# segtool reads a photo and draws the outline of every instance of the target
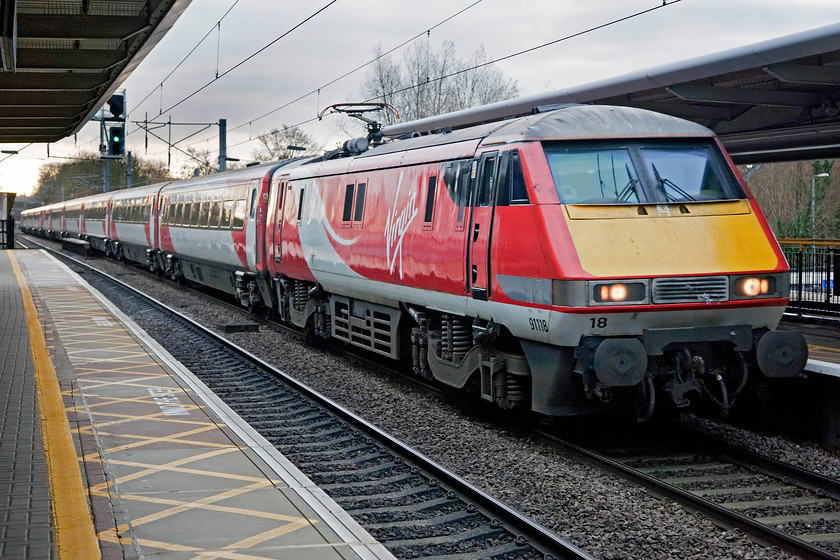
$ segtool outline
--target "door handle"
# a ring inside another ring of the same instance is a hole
[[[478,270],[477,265],[472,265],[472,282],[475,283],[477,279],[478,274]]]
[[[480,226],[477,222],[474,226],[473,238],[473,242],[475,242],[477,239],[479,234]]]

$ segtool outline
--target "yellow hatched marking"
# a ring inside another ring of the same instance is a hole
[[[304,518],[281,514],[228,506],[216,505],[212,503],[204,503],[199,509],[224,513],[230,513],[255,517],[279,521],[287,521],[296,522]],[[186,502],[178,500],[160,498],[152,496],[131,494],[121,494],[121,499],[164,505],[180,506],[199,503],[197,501],[191,502]],[[319,519],[306,519],[307,523],[317,523]],[[98,495],[108,496],[108,492],[97,492]],[[248,489],[245,493],[252,491],[252,489]]]
[[[95,405],[89,405],[88,409],[92,409],[96,415],[98,420],[97,425],[105,427],[122,424],[129,423],[133,421],[156,420],[156,421],[165,420],[172,423],[176,423],[196,425],[205,425],[208,421],[183,419],[171,415],[167,416],[165,412],[159,411],[145,415],[130,415],[100,410],[95,410],[102,407],[116,404],[111,402]],[[184,410],[192,411],[201,410],[203,407],[190,403],[182,403],[178,406],[183,406]],[[99,420],[108,417],[120,419],[107,422]],[[124,402],[133,402],[128,399]]]
[[[122,451],[130,449],[134,449],[156,443],[161,442],[212,448],[223,448],[230,447],[231,443],[222,443],[204,442],[187,439],[181,439],[175,436],[162,438],[158,436],[145,436],[133,434],[111,433],[97,430],[98,434],[108,437],[117,437],[138,440],[134,443],[126,444],[105,450],[105,452],[109,453]],[[202,430],[196,430],[192,433],[197,433],[206,432],[215,429],[215,426],[211,426]]]
[[[157,465],[139,462],[119,460],[110,460],[109,464],[142,468],[142,470],[132,474],[120,477],[114,483],[119,484],[147,476],[153,475],[162,472],[170,472],[195,475],[244,482],[259,483],[266,482],[266,485],[279,485],[280,481],[272,481],[261,476],[254,476],[195,468],[191,468],[172,464]],[[95,487],[95,491],[102,492],[101,488],[108,484],[103,482]],[[228,448],[222,451],[225,453],[237,451],[237,448]],[[186,465],[195,460],[188,458]],[[206,454],[201,456],[201,459],[207,458]]]
[[[160,370],[161,366],[153,362],[128,362],[124,360],[100,360],[114,365],[115,366],[106,368],[94,367],[98,362],[89,362],[79,366],[80,373],[87,375],[97,374],[124,373],[130,373],[137,374],[149,377],[168,377],[166,374],[160,373],[137,371],[139,369],[156,369]],[[113,383],[115,382],[102,380],[102,383]],[[138,379],[130,383],[136,384]]]
[[[146,446],[158,442],[163,442],[193,445],[207,447],[218,447],[231,444],[214,444],[183,439],[185,437],[212,430],[219,429],[215,424],[209,424],[204,427],[194,429],[169,436],[161,437],[144,436],[131,434],[114,434],[104,433],[103,435],[141,440],[130,444],[125,444],[104,450],[105,453],[112,453]],[[89,455],[84,457],[84,460],[88,460]],[[235,446],[231,449],[237,449]]]
[[[144,382],[149,381],[154,381],[163,378],[170,378],[167,374],[162,373],[153,375],[142,374],[144,376],[133,380],[118,380],[114,381],[108,380],[103,380],[99,381],[87,379],[81,380],[80,384],[87,392],[104,387],[116,386],[125,387],[132,387],[147,388],[150,386]],[[92,396],[102,396],[93,394]],[[155,384],[154,387],[160,387]],[[120,372],[123,373],[131,373],[129,372]]]
[[[89,409],[98,408],[113,405],[131,403],[141,404],[149,406],[157,406],[157,402],[152,395],[148,394],[136,397],[115,397],[102,395],[90,394],[86,391],[86,398],[93,399],[103,399],[99,402],[92,402],[88,404]],[[172,389],[172,394],[177,396],[178,392],[186,399],[189,399],[189,394],[180,391],[180,388],[170,388],[166,387],[141,385],[140,388],[165,389]],[[123,418],[137,417],[138,418],[148,418],[152,415],[133,415],[105,412],[99,412],[99,414],[106,415],[110,415]],[[205,407],[190,400],[179,404],[191,410],[197,410]],[[157,412],[158,416],[163,413]]]
[[[134,527],[138,527],[150,523],[158,521],[189,511],[197,509],[202,509],[206,505],[247,494],[255,490],[259,490],[272,486],[267,480],[263,480],[241,488],[231,489],[202,499],[189,502],[184,502],[174,507],[141,517],[132,519],[130,524]],[[120,532],[128,529],[128,525],[121,525],[116,529]],[[301,519],[300,517],[291,518],[297,521]]]
[[[97,411],[95,413],[96,417],[97,431],[104,435],[117,436],[122,435],[111,432],[107,434],[99,428],[106,428],[131,423],[135,421],[166,421],[167,423],[193,425],[200,426],[207,425],[208,421],[194,420],[187,420],[171,416],[167,416],[162,412],[146,416],[131,416]],[[120,420],[106,421],[102,421],[102,417],[113,417],[120,418]],[[201,407],[184,407],[192,410],[197,410]]]

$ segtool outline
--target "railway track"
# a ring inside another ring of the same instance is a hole
[[[739,529],[759,541],[804,559],[840,559],[840,481],[709,439],[683,433],[668,433],[640,443],[627,442],[601,447],[576,443],[540,431],[543,439],[596,465],[644,487],[649,491],[672,500],[727,529]]]
[[[120,281],[68,256],[52,251],[73,268],[83,272],[87,281],[132,317],[141,315],[144,329],[335,500],[398,558],[473,559],[593,559],[590,555],[557,536],[362,419],[186,317],[150,299]]]

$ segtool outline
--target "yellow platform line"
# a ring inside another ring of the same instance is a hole
[[[99,559],[101,555],[72,437],[56,373],[48,354],[46,344],[32,296],[14,256],[10,251],[11,263],[19,285],[26,316],[35,371],[36,389],[39,406],[43,444],[50,481],[50,488],[58,554],[61,560],[74,559]]]

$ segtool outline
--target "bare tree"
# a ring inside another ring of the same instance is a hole
[[[443,42],[438,50],[434,50],[427,41],[417,41],[406,51],[400,64],[393,62],[389,56],[382,56],[380,45],[375,51],[377,59],[372,68],[363,81],[361,95],[365,100],[386,102],[396,107],[403,122],[512,98],[519,94],[516,81],[505,77],[499,69],[493,66],[482,47],[467,59],[460,59],[457,55],[454,43],[450,41]],[[384,124],[393,124],[394,120],[391,115],[383,115]]]
[[[313,137],[298,127],[288,127],[284,125],[282,129],[274,129],[269,132],[258,137],[262,145],[252,152],[252,157],[259,161],[272,161],[291,158],[321,151],[322,148]]]
[[[766,164],[754,171],[748,168],[742,168],[742,172],[776,236],[782,238],[804,238],[813,236],[819,238],[836,238],[840,232],[840,191],[833,187],[837,182],[833,175],[826,177],[814,177],[822,173],[830,173],[834,161],[819,161],[801,162]],[[814,211],[814,228],[812,228],[811,215],[812,203]],[[811,198],[811,183],[814,179],[814,199]]]
[[[184,163],[182,165],[178,176],[184,178],[201,175],[206,175],[218,172],[218,163],[212,159],[210,150],[199,150],[188,146],[185,151],[190,159]]]
[[[389,56],[383,56],[381,44],[376,47],[374,54],[376,58],[372,70],[366,75],[362,85],[362,98],[368,100],[379,101],[393,105],[399,104],[394,93],[402,89],[402,72],[399,64],[394,63]],[[386,125],[394,124],[395,120],[394,115],[387,111],[382,114]]]
[[[38,183],[35,192],[30,196],[40,204],[46,204],[86,196],[103,192],[102,180],[103,162],[99,157],[99,153],[80,151],[70,160],[46,163],[40,167]],[[134,186],[142,186],[172,179],[165,163],[157,160],[134,156],[131,161]],[[108,168],[110,189],[115,190],[126,188],[126,159],[116,159],[110,161]]]

